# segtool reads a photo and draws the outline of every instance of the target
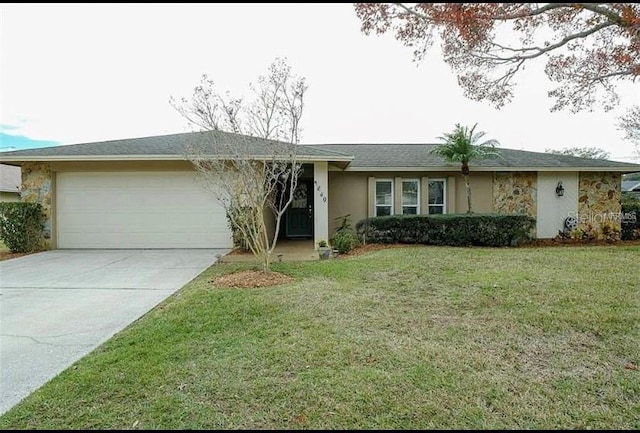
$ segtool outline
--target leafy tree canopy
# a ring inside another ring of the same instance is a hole
[[[458,81],[468,98],[480,101],[487,101],[499,108],[512,99],[515,75],[536,58],[546,59],[545,72],[551,81],[559,84],[547,93],[555,100],[552,111],[568,108],[572,111],[591,110],[596,103],[608,111],[619,103],[615,83],[625,80],[634,82],[640,73],[640,4],[632,3],[355,3],[355,11],[361,22],[361,29],[365,34],[390,32],[405,45],[414,48],[415,60],[421,60],[437,35],[441,40],[443,58],[458,75]]]

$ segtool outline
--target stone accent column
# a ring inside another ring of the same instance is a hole
[[[52,249],[52,238],[53,216],[52,212],[53,200],[53,176],[49,163],[43,162],[26,162],[22,164],[22,185],[21,200],[25,202],[40,203],[46,216],[43,233],[42,246],[45,249]]]
[[[329,241],[329,225],[328,202],[328,163],[324,161],[314,163],[314,183],[313,187],[314,191],[314,245],[317,249],[317,242],[322,239]]]
[[[507,214],[525,214],[535,218],[537,215],[537,172],[495,172],[493,186],[493,208],[496,213]]]
[[[493,185],[493,208],[494,212],[502,214],[525,214],[537,219],[538,208],[537,203],[537,172],[494,172]],[[530,233],[532,237],[537,237],[538,229],[538,222]]]
[[[620,231],[621,227],[621,174],[613,172],[579,172],[578,211],[578,219],[579,227],[587,231],[594,230],[598,237],[602,237],[602,226],[605,222],[609,222]]]

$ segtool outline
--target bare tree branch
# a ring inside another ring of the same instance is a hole
[[[195,88],[191,101],[183,98],[178,102],[172,97],[169,101],[185,119],[202,130],[209,131],[204,142],[195,140],[185,152],[186,159],[192,162],[206,188],[211,192],[225,210],[231,229],[254,255],[260,260],[265,271],[269,271],[271,257],[277,242],[282,217],[292,201],[302,167],[297,156],[297,144],[300,138],[300,123],[304,106],[304,98],[307,87],[304,79],[293,76],[290,68],[283,59],[276,59],[270,66],[267,75],[259,76],[257,82],[249,85],[253,96],[249,101],[217,93],[211,80],[204,76],[200,85]],[[275,222],[275,234],[271,238],[265,221],[268,213],[273,215]],[[228,131],[239,134],[244,132],[247,136],[224,133],[220,131]]]
[[[620,130],[624,132],[624,138],[633,142],[636,148],[636,153],[640,158],[640,105],[635,105],[628,109],[627,113],[620,117],[618,125],[617,125]]]
[[[207,132],[207,140],[195,141],[186,149],[186,156],[198,172],[204,188],[211,192],[220,205],[224,208],[233,230],[239,232],[247,247],[262,264],[264,270],[269,272],[271,259],[278,237],[281,218],[292,201],[302,167],[298,159],[296,144],[269,140],[257,140],[244,136],[236,136],[217,131]],[[271,239],[267,225],[267,212],[272,212],[275,218],[275,233]]]

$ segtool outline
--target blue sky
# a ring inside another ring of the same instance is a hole
[[[248,94],[248,84],[262,74],[276,57],[286,58],[295,73],[305,77],[309,86],[302,123],[302,143],[433,143],[457,123],[470,126],[478,123],[477,130],[500,142],[501,147],[543,152],[546,148],[599,147],[610,152],[613,160],[630,161],[634,147],[614,125],[627,106],[640,101],[640,85],[620,83],[621,106],[607,113],[594,106],[593,112],[549,112],[553,102],[546,95],[552,86],[544,74],[544,63],[532,64],[520,75],[514,101],[499,110],[464,97],[453,74],[434,46],[422,63],[413,62],[411,50],[389,36],[365,36],[360,30],[360,24],[351,4],[50,4],[0,4],[0,33],[2,53],[0,60],[0,101],[2,148],[78,143],[188,132],[185,120],[169,105],[169,96],[188,97],[205,72],[221,90],[228,90],[237,95]]]
[[[17,150],[26,149],[48,147],[60,145],[60,142],[49,140],[43,140],[33,139],[25,136],[12,134],[10,130],[15,129],[4,125],[0,125],[0,152]]]

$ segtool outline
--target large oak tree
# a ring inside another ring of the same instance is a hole
[[[431,46],[436,36],[440,38],[444,61],[452,67],[466,96],[477,101],[488,101],[499,108],[513,98],[514,78],[528,63],[538,58],[546,59],[546,74],[557,86],[548,92],[555,101],[552,111],[568,108],[574,112],[592,109],[597,103],[608,111],[620,102],[615,85],[621,81],[635,81],[640,74],[640,4],[626,3],[355,3],[355,10],[362,23],[361,30],[367,34],[392,32],[399,41],[414,49],[415,60],[420,60]]]

